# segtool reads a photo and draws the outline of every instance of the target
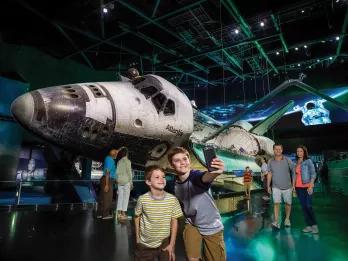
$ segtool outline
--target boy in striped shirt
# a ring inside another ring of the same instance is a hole
[[[183,215],[180,205],[176,197],[164,191],[166,184],[165,174],[163,169],[158,166],[150,166],[145,169],[145,181],[151,190],[138,198],[137,204],[135,210],[135,223],[136,241],[137,245],[135,253],[135,260],[148,261],[157,259],[175,261],[175,246],[178,224],[177,219]]]

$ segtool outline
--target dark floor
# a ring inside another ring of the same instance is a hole
[[[134,246],[133,242],[134,236],[132,221],[120,225],[114,220],[98,220],[94,218],[92,210],[80,211],[41,211],[37,212],[20,210],[12,212],[0,212],[0,260],[43,260],[48,261],[65,260],[85,260],[121,261],[132,260]],[[319,224],[320,235],[305,235],[301,231],[304,225],[299,205],[295,201],[292,217],[292,227],[274,231],[270,227],[271,220],[269,205],[264,203],[260,193],[255,193],[249,203],[249,210],[233,215],[227,215],[223,216],[225,228],[225,238],[228,260],[316,260],[335,260],[339,261],[348,260],[348,198],[341,195],[333,195],[317,194],[315,198],[315,210]],[[177,260],[185,260],[181,232],[178,238],[176,250]],[[246,201],[244,207],[248,206]]]

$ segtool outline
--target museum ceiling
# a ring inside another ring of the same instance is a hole
[[[58,59],[72,59],[96,70],[113,71],[124,74],[129,67],[136,67],[145,74],[154,72],[166,78],[183,89],[197,88],[207,86],[227,86],[235,84],[245,84],[256,85],[256,79],[262,79],[262,84],[267,84],[275,78],[282,81],[290,74],[309,73],[323,68],[333,71],[341,70],[346,71],[348,50],[347,38],[348,0],[281,1],[201,0],[196,1],[186,0],[119,0],[115,1],[97,0],[63,0],[59,1],[7,0],[0,3],[1,28],[0,41],[6,43],[34,47]]]

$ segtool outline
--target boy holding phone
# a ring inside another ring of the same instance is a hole
[[[191,166],[189,154],[187,150],[181,147],[177,147],[168,154],[168,160],[170,164],[176,172],[177,178],[175,185],[175,194],[181,203],[186,221],[183,237],[187,256],[189,260],[200,260],[201,256],[202,243],[204,242],[203,247],[203,254],[204,260],[213,261],[222,261],[226,260],[225,246],[223,236],[223,226],[220,214],[209,191],[211,185],[214,179],[222,173],[224,169],[224,162],[216,157],[212,160],[210,164],[207,161],[207,166],[217,169],[211,172],[203,172],[196,170],[191,170]]]

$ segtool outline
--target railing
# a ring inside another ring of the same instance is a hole
[[[97,201],[98,180],[33,180],[29,181],[0,181],[0,206],[39,205],[58,205],[85,204],[90,204],[94,205]]]
[[[37,209],[48,205],[50,209],[71,208],[77,208],[97,207],[97,199],[99,192],[99,179],[93,180],[35,180],[25,181],[21,180],[13,181],[0,181],[0,208],[15,208],[34,207]],[[146,192],[148,189],[144,181],[144,172],[135,170],[134,172],[133,183],[135,188],[131,193],[131,197],[135,198],[139,195]],[[173,190],[174,175],[167,175],[167,188]],[[115,189],[118,185],[114,185]]]

